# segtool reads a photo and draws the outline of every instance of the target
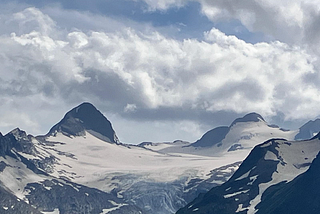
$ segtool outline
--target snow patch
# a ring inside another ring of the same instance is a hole
[[[251,171],[250,169],[249,171],[244,174],[238,178],[234,180],[237,181],[244,179],[248,177]]]
[[[103,209],[103,211],[99,214],[107,214],[107,213],[118,209],[122,207],[122,206],[126,206],[126,204],[117,204],[116,202],[109,200],[110,203],[115,206],[115,207],[107,209]]]
[[[243,204],[239,204],[238,206],[238,210],[237,208],[236,213],[243,211],[244,211],[248,208],[243,208]]]
[[[249,181],[247,185],[252,185],[254,182],[258,177],[258,175],[257,175],[250,177],[250,183]]]
[[[272,152],[271,151],[267,151],[267,152],[264,158],[266,160],[271,160],[275,161],[278,160],[277,156]]]
[[[60,212],[58,208],[55,208],[54,211],[50,212],[46,212],[42,211],[43,214],[60,214]]]
[[[12,158],[12,157],[7,156],[4,158],[5,157],[0,157],[0,161],[6,162],[7,166],[4,170],[3,173],[0,173],[0,180],[6,188],[7,188],[16,196],[20,199],[27,201],[25,197],[28,193],[27,191],[24,191],[24,189],[28,183],[34,183],[43,181],[46,179],[45,176],[40,175],[36,174],[25,166],[22,162],[19,162]]]
[[[235,193],[224,195],[224,198],[229,198],[240,194],[244,194],[250,191],[250,189],[246,190],[244,190],[239,192],[235,192]]]

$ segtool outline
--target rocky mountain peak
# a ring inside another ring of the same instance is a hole
[[[22,139],[27,137],[27,136],[26,132],[18,128],[16,128],[14,129],[7,134],[7,135],[11,135],[17,140]]]
[[[259,114],[254,112],[247,114],[243,117],[242,118],[238,118],[235,120],[233,122],[230,127],[236,124],[236,123],[245,122],[256,122],[263,121],[265,122],[264,118]]]
[[[68,112],[66,114],[62,120],[54,126],[52,127],[47,136],[54,135],[58,132],[62,133],[68,136],[81,136],[85,135],[85,131],[86,131],[103,140],[113,143],[118,143],[118,139],[115,133],[109,120],[98,110],[90,103],[85,102],[74,108]]]

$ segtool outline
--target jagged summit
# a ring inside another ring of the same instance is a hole
[[[108,142],[115,143],[119,143],[118,139],[115,133],[109,120],[98,110],[90,103],[85,102],[74,108],[66,114],[62,120],[50,129],[49,133],[46,136],[54,135],[58,132],[62,133],[68,136],[81,136],[85,134],[85,130],[97,137]]]
[[[243,117],[242,118],[238,118],[235,120],[233,122],[230,127],[237,123],[242,122],[256,122],[263,121],[265,122],[264,118],[259,114],[254,112],[247,114]]]
[[[7,134],[8,135],[12,135],[15,139],[19,140],[18,139],[26,138],[27,137],[27,133],[19,128],[16,128],[14,129]]]

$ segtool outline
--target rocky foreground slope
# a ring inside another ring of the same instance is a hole
[[[274,213],[319,213],[320,209],[318,201],[319,177],[319,155],[317,159],[316,157],[320,150],[319,135],[310,140],[298,141],[290,141],[283,139],[272,139],[255,147],[247,158],[243,162],[239,168],[229,180],[220,186],[213,188],[207,193],[200,196],[183,208],[178,211],[177,214],[186,214],[190,213],[199,214],[228,214],[235,213],[250,214],[257,213],[261,214]]]

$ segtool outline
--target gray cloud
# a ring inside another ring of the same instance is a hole
[[[259,113],[273,121],[300,121],[320,115],[320,110],[315,108],[320,103],[319,94],[320,87],[316,84],[306,84],[317,72],[317,55],[301,47],[280,42],[250,44],[233,36],[228,36],[214,28],[204,34],[205,40],[201,41],[194,39],[177,40],[163,35],[154,28],[141,31],[133,26],[122,25],[116,30],[88,30],[64,28],[51,16],[36,8],[28,8],[1,18],[1,26],[0,44],[2,48],[0,56],[0,78],[2,98],[0,115],[3,119],[0,123],[1,130],[6,130],[16,126],[27,129],[31,132],[44,133],[72,107],[84,101],[92,102],[107,115],[120,121],[117,126],[129,143],[132,138],[129,133],[136,132],[141,139],[143,135],[142,131],[133,131],[138,127],[143,127],[150,132],[158,129],[168,132],[166,136],[186,136],[194,141],[202,132],[218,125],[228,125],[236,117],[254,111]],[[108,18],[93,16],[92,21],[100,20],[106,25],[119,22]],[[57,14],[72,13],[58,7],[51,9]],[[180,130],[180,134],[169,130],[168,125]],[[126,122],[133,125],[129,128],[124,127]],[[137,137],[133,142],[139,142]],[[86,18],[91,19],[87,13]]]

